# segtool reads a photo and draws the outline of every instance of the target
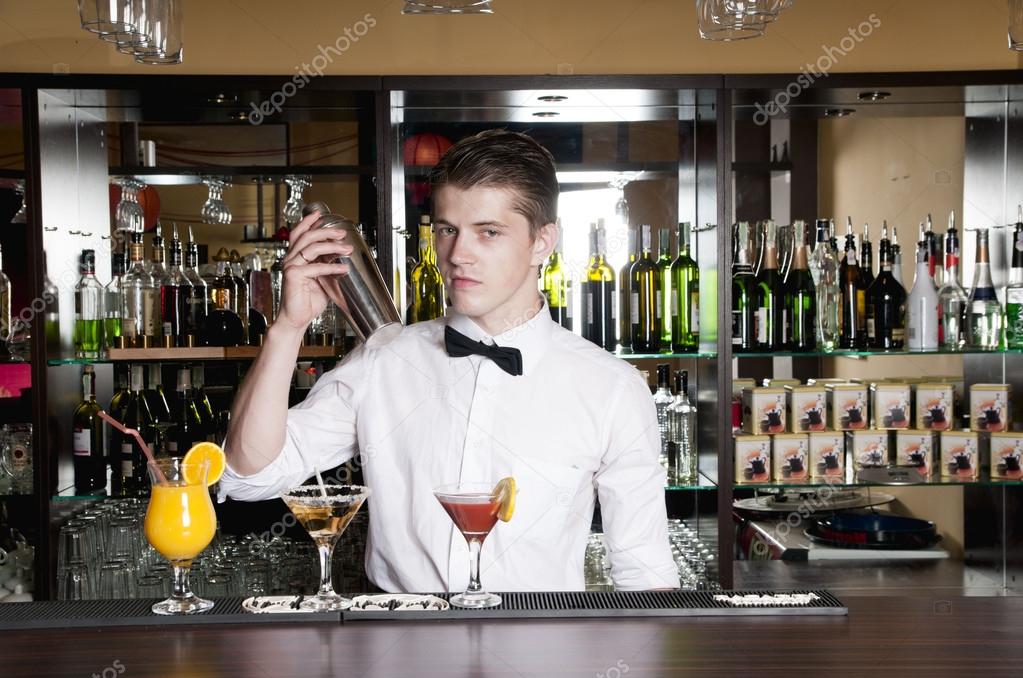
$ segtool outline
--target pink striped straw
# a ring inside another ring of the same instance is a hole
[[[104,411],[100,410],[97,414],[112,426],[125,434],[133,436],[139,444],[148,461],[152,463],[158,474],[160,479],[160,484],[166,484],[167,480],[162,471],[159,467],[150,448],[143,439],[138,430],[123,425]]]

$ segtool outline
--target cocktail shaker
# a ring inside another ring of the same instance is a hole
[[[363,341],[380,328],[396,323],[400,325],[401,319],[379,269],[355,223],[345,217],[332,213],[327,205],[321,202],[311,202],[304,207],[303,216],[318,210],[320,216],[312,228],[336,228],[346,231],[345,243],[353,247],[352,255],[323,255],[318,260],[325,263],[342,263],[348,265],[349,270],[347,274],[321,276],[318,281],[328,296],[341,310],[359,338]]]

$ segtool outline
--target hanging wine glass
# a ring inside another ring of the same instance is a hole
[[[301,220],[303,210],[305,203],[302,197],[303,191],[311,185],[307,177],[294,175],[289,175],[285,177],[285,182],[289,189],[288,198],[283,211],[283,215],[286,222],[290,224],[296,223]]]

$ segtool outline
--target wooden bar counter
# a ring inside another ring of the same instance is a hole
[[[1023,598],[947,598],[849,597],[847,617],[727,617],[498,621],[302,623],[63,629],[2,632],[0,636],[0,676],[159,676],[163,678],[211,676],[351,676],[395,678],[433,676],[589,676],[775,675],[881,676],[888,675],[1019,676],[1023,666]]]

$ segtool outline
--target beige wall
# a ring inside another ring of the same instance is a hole
[[[873,12],[881,25],[834,66],[834,71],[1002,69],[1019,67],[1017,54],[1006,49],[1007,6],[1003,0],[798,0],[762,38],[730,44],[704,42],[697,36],[695,2],[682,0],[493,0],[494,16],[400,16],[401,0],[299,1],[284,3],[273,0],[194,0],[185,4],[185,63],[174,67],[138,66],[80,28],[74,2],[63,0],[4,2],[0,30],[0,71],[69,72],[288,74],[317,55],[320,47],[332,45],[346,30],[364,32],[359,20],[376,23],[324,70],[330,74],[528,74],[792,72],[821,55],[823,45],[835,45]]]

